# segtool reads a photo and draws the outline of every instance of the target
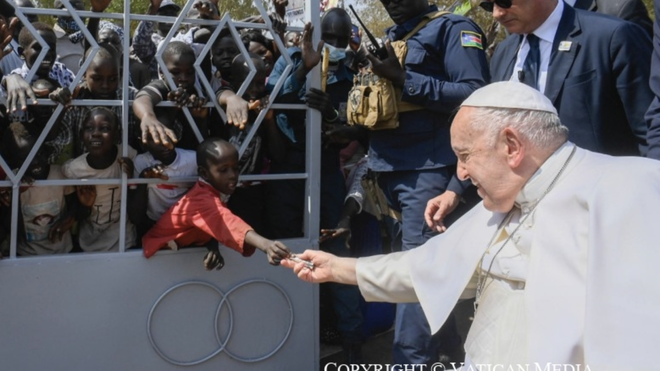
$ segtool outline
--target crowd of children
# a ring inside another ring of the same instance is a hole
[[[281,155],[283,144],[273,111],[261,113],[269,101],[266,80],[278,54],[273,40],[263,35],[261,30],[242,29],[239,43],[251,53],[246,58],[228,27],[220,30],[202,64],[205,76],[199,76],[194,65],[215,27],[206,25],[186,25],[167,43],[163,42],[171,23],[142,21],[135,32],[128,65],[129,87],[122,87],[124,42],[124,28],[94,16],[86,21],[86,26],[100,47],[94,49],[72,17],[58,16],[54,27],[31,16],[31,25],[49,49],[41,59],[42,42],[32,31],[3,11],[0,30],[3,40],[19,26],[21,31],[7,38],[18,45],[21,66],[2,73],[1,90],[7,101],[0,115],[0,155],[16,175],[43,133],[44,137],[21,181],[18,211],[17,255],[22,256],[76,252],[117,252],[122,242],[126,249],[143,247],[147,258],[162,248],[176,249],[189,246],[206,246],[209,251],[204,262],[207,269],[221,269],[223,260],[218,248],[218,242],[249,257],[257,248],[266,253],[270,263],[276,264],[291,252],[279,242],[261,236],[269,234],[263,215],[265,200],[262,182],[239,182],[238,175],[266,173],[271,159]],[[0,189],[0,252],[6,257],[11,227],[12,193],[16,188],[4,187]],[[219,20],[216,4],[210,0],[195,0],[187,18]],[[182,7],[170,0],[152,0],[149,14],[175,17]],[[89,185],[61,186],[34,184],[34,180],[89,179]],[[250,63],[257,70],[242,96],[235,95],[250,73]],[[221,114],[207,104],[209,99],[216,99],[226,112],[227,122],[222,121]],[[199,80],[206,78],[216,92],[216,97],[208,97]],[[92,12],[103,12],[110,2],[92,1]],[[124,99],[130,100],[129,112],[124,113],[119,103]],[[160,179],[160,183],[130,182],[144,178]],[[126,198],[127,217],[121,218],[122,198]],[[121,184],[122,172],[127,175],[129,186],[123,190]],[[109,179],[117,181],[93,185],[93,179]],[[74,9],[82,10],[82,2],[70,1]],[[52,100],[51,104],[36,104],[36,98]],[[161,48],[163,65],[158,65],[156,55]],[[78,86],[71,85],[78,73],[82,75]],[[56,2],[55,9],[67,9],[62,2]],[[119,240],[122,220],[125,240]],[[91,58],[85,71],[79,68]],[[239,161],[238,150],[244,147],[244,152]],[[35,4],[22,2],[20,6],[31,7]],[[99,100],[98,104],[78,103]],[[0,177],[9,179],[3,169]],[[170,77],[177,88],[171,88]],[[26,80],[34,68],[32,79]]]

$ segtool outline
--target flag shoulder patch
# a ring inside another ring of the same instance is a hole
[[[461,45],[464,47],[472,47],[477,48],[483,50],[483,46],[481,37],[478,33],[470,31],[461,31]]]

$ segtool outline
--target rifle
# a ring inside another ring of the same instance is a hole
[[[362,27],[365,33],[369,39],[372,45],[368,46],[367,49],[371,54],[382,60],[387,59],[388,55],[387,49],[383,46],[384,47],[379,47],[378,41],[373,35],[366,27],[357,14],[352,5],[348,5],[350,9],[357,20]]]

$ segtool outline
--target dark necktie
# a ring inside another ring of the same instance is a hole
[[[533,34],[527,34],[527,41],[530,47],[529,51],[523,65],[523,73],[520,80],[524,83],[535,89],[539,90],[538,83],[540,65],[540,61],[539,38]]]

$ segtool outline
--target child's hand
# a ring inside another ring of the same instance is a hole
[[[286,258],[293,253],[282,243],[278,241],[268,241],[270,242],[262,251],[267,254],[268,260],[270,264],[275,266],[279,265],[281,260]]]
[[[72,93],[66,88],[58,88],[54,91],[49,94],[48,95],[51,100],[57,103],[61,104],[65,106],[65,108],[69,108],[71,102],[78,94],[80,90],[80,86],[77,86]]]
[[[208,116],[209,110],[208,108],[203,106],[207,103],[207,99],[203,97],[199,97],[193,93],[189,99],[189,103],[188,105],[191,111],[192,116],[196,118],[205,118]]]
[[[167,99],[175,103],[178,108],[181,108],[188,105],[189,100],[190,96],[183,87],[184,86],[179,85],[177,89],[169,92],[167,96]]]
[[[20,105],[20,110],[25,112],[27,109],[27,100],[28,96],[32,100],[32,104],[37,104],[37,98],[30,86],[19,74],[10,74],[5,76],[5,81],[7,92],[7,113],[15,113],[18,109],[18,105]]]
[[[164,180],[168,180],[169,179],[168,175],[164,173],[164,168],[161,164],[157,164],[155,165],[147,168],[143,170],[140,174],[140,178],[156,178]]]
[[[279,34],[284,34],[282,33],[286,32],[287,22],[283,19],[276,13],[270,13],[269,17],[272,23],[272,27],[275,32]]]
[[[194,4],[193,7],[199,11],[201,19],[210,19],[219,20],[219,13],[217,8],[213,2],[209,1],[202,0]]]
[[[133,176],[134,172],[134,164],[132,160],[128,157],[122,157],[117,160],[117,161],[121,166],[123,170],[127,175],[129,178]]]
[[[319,237],[319,243],[322,243],[331,239],[342,237],[344,238],[346,248],[349,249],[350,247],[351,232],[350,228],[347,228],[338,226],[336,229],[321,229],[321,233]]]
[[[97,194],[95,185],[83,185],[79,186],[76,186],[76,193],[78,197],[80,204],[86,208],[90,208],[94,205]]]
[[[204,106],[207,102],[207,98],[197,96],[196,94],[192,94],[188,100],[188,107],[192,108],[193,109],[199,109],[204,108]]]
[[[213,239],[206,244],[208,251],[204,258],[204,266],[206,270],[219,270],[223,268],[225,263],[223,258],[219,251],[218,242]]]
[[[242,130],[244,129],[247,122],[248,113],[249,107],[248,103],[241,97],[237,95],[233,95],[227,98],[226,112],[228,123],[232,124]]]
[[[158,144],[162,143],[166,147],[170,149],[174,148],[173,142],[174,143],[178,142],[177,137],[174,131],[168,128],[151,115],[143,117],[140,124],[142,142],[146,145],[149,134],[155,143]]]
[[[53,243],[58,241],[62,241],[63,236],[72,226],[75,220],[73,217],[65,217],[65,218],[58,220],[51,228],[49,232],[49,241]]]

